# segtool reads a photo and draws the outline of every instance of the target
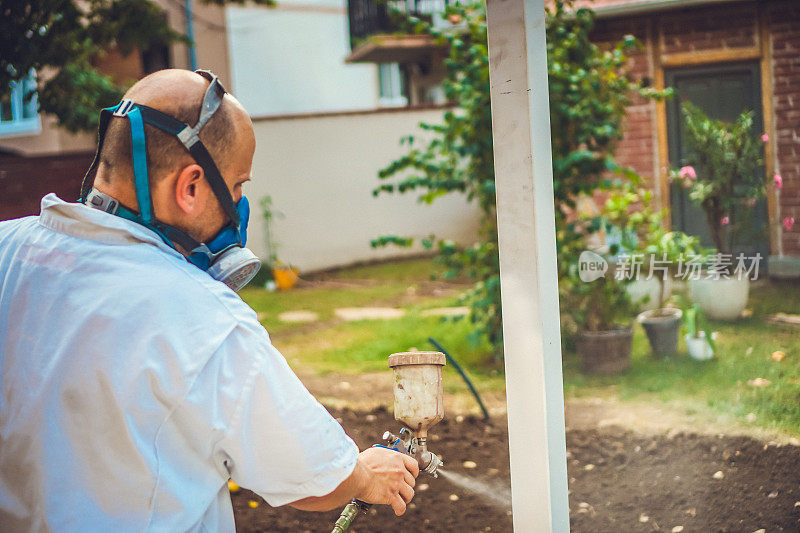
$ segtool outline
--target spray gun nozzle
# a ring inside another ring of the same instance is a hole
[[[443,467],[443,462],[436,454],[427,450],[419,452],[415,457],[420,465],[420,469],[438,479],[438,469]]]

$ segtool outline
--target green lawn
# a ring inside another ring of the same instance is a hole
[[[283,293],[272,293],[259,289],[246,289],[242,297],[259,312],[276,345],[295,368],[320,374],[332,372],[349,373],[384,371],[387,354],[414,348],[422,350],[433,349],[426,339],[433,336],[468,370],[480,390],[504,390],[502,365],[490,359],[488,346],[470,346],[466,339],[471,327],[467,320],[451,321],[421,315],[422,309],[458,305],[457,295],[463,284],[442,295],[441,282],[434,291],[429,280],[435,268],[430,260],[418,259],[343,270],[320,278],[342,283],[338,286],[324,283]],[[765,321],[766,314],[778,312],[800,314],[800,284],[760,284],[752,289],[749,306],[753,311],[753,317],[734,323],[712,322],[712,330],[718,332],[718,356],[714,361],[700,362],[690,360],[681,341],[681,353],[675,358],[660,360],[652,359],[643,330],[636,328],[631,369],[623,376],[612,378],[589,376],[579,373],[577,356],[571,352],[564,355],[564,386],[567,397],[598,396],[665,404],[688,413],[701,412],[707,417],[719,417],[800,436],[800,330],[770,324]],[[333,312],[337,307],[384,306],[406,308],[407,315],[400,319],[344,322],[335,318]],[[301,309],[317,312],[321,321],[315,324],[288,324],[278,321],[278,315],[284,311]],[[445,381],[449,390],[461,390],[464,386],[448,367],[453,378]],[[752,387],[746,383],[755,378],[769,379],[771,386]],[[785,352],[787,357],[778,363],[770,355],[777,350]]]
[[[649,355],[649,347],[642,328],[636,328],[631,369],[625,375],[615,378],[590,377],[578,372],[578,358],[573,354],[565,354],[565,392],[567,396],[592,396],[607,393],[612,386],[622,400],[649,400],[667,403],[690,411],[706,409],[743,423],[753,423],[764,428],[778,429],[800,436],[800,329],[770,324],[765,319],[767,314],[779,312],[800,314],[800,285],[780,283],[776,284],[760,284],[752,289],[748,306],[753,312],[753,317],[732,323],[711,321],[711,329],[718,333],[716,359],[704,362],[694,361],[687,355],[682,340],[678,357],[658,361]],[[771,385],[764,387],[749,386],[747,381],[761,377],[772,381]],[[779,350],[786,353],[786,358],[779,362],[772,359],[772,353]],[[754,422],[747,421],[748,415],[757,417]]]
[[[278,317],[280,313],[290,310],[304,310],[318,313],[320,320],[328,320],[333,318],[333,309],[340,307],[354,307],[376,305],[387,302],[404,294],[408,285],[397,283],[388,283],[380,285],[345,288],[310,288],[281,292],[270,292],[260,289],[244,289],[241,294],[242,298],[260,314],[262,322],[273,335],[296,328],[296,324],[282,323]]]
[[[352,268],[320,276],[322,280],[359,282],[339,287],[320,286],[273,293],[255,287],[242,290],[242,298],[260,314],[262,322],[273,338],[274,343],[294,367],[323,374],[331,372],[350,373],[381,371],[386,370],[386,358],[390,353],[412,349],[434,350],[427,337],[434,337],[461,363],[470,369],[475,381],[489,390],[503,390],[502,363],[487,359],[488,345],[471,346],[467,339],[470,329],[468,320],[452,320],[420,315],[424,309],[459,306],[458,295],[466,285],[430,281],[436,269],[430,259],[413,259]],[[389,306],[406,309],[406,315],[400,319],[345,322],[333,318],[336,307]],[[312,327],[307,324],[286,324],[278,319],[279,314],[289,310],[308,310],[318,313],[321,322]],[[449,388],[463,388],[463,384],[457,379],[446,379]],[[428,294],[444,291],[448,293],[440,296]]]

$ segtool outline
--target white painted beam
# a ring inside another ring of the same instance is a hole
[[[502,302],[504,323],[505,355],[514,529],[520,532],[565,532],[569,530],[569,522],[561,351],[556,256],[554,207],[543,0],[488,0],[488,28]]]

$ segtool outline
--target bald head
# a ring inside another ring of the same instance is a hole
[[[124,98],[153,108],[167,114],[192,127],[197,123],[204,94],[210,82],[198,74],[187,70],[167,69],[147,76],[132,86],[126,93]],[[243,137],[252,138],[252,126],[248,114],[235,98],[226,93],[219,108],[201,131],[199,137],[224,175],[227,167],[231,164],[230,157],[236,144],[243,141]],[[127,118],[112,117],[104,141],[97,177],[98,181],[117,186],[126,181],[132,184],[133,180],[130,127]],[[193,163],[193,159],[176,137],[171,134],[145,123],[148,171],[152,184],[187,165]]]

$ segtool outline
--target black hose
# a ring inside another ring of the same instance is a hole
[[[444,354],[446,358],[460,375],[463,379],[476,400],[483,414],[483,420],[488,421],[490,417],[488,412],[473,384],[460,365],[445,349],[443,346],[434,339],[429,337],[428,340],[435,348]]]

